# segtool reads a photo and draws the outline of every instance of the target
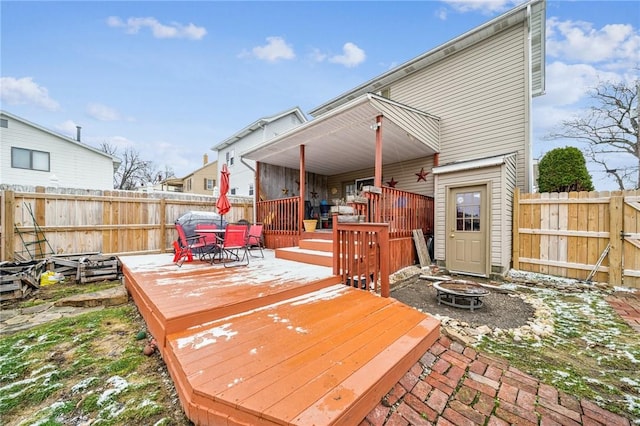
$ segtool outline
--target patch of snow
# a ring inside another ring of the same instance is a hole
[[[223,325],[206,330],[187,337],[177,339],[178,348],[181,349],[190,345],[194,349],[199,349],[208,345],[217,343],[218,339],[224,337],[228,341],[239,332],[230,330],[232,323],[227,323]]]
[[[89,377],[82,380],[76,384],[71,388],[72,393],[76,393],[84,390],[93,383],[99,379],[96,377]]]
[[[257,348],[253,348],[249,351],[250,355],[256,355],[258,351],[257,352]]]
[[[233,380],[234,381],[230,383],[227,385],[229,389],[230,388],[242,382],[243,380],[243,378],[237,378]]]
[[[120,393],[126,389],[129,385],[126,380],[119,376],[113,376],[108,378],[106,383],[112,387],[104,391],[99,397],[97,403],[100,406],[104,405],[111,397],[116,395]]]
[[[622,292],[635,293],[639,290],[638,289],[626,287],[618,286],[614,286],[613,289],[616,292]]]

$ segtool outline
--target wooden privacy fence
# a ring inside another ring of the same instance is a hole
[[[640,191],[545,193],[521,194],[516,190],[514,197],[513,234],[513,269],[536,272],[563,277],[609,283],[613,286],[640,288]]]
[[[93,191],[37,187],[35,192],[0,191],[0,261],[11,260],[21,257],[43,258],[50,254],[65,254],[95,252],[117,255],[122,254],[144,254],[165,252],[171,250],[171,242],[176,239],[175,220],[188,211],[215,211],[215,199],[210,196],[180,193],[155,192],[145,193],[130,191]],[[229,196],[232,208],[223,218],[229,222],[236,222],[242,219],[252,222],[253,213],[253,198]],[[28,252],[25,246],[32,247]]]

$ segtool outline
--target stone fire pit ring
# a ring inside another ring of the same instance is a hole
[[[467,309],[473,311],[483,306],[483,302],[481,298],[489,294],[489,291],[478,283],[470,280],[450,280],[434,282],[433,287],[437,290],[436,297],[439,304],[445,304],[453,307]]]

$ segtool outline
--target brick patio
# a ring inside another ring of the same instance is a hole
[[[443,335],[405,375],[367,416],[359,426],[396,426],[419,425],[457,426],[474,425],[503,426],[512,424],[549,426],[556,425],[615,426],[632,424],[627,418],[602,409],[591,401],[578,399],[541,382],[537,379],[509,365],[506,361],[482,354]],[[640,332],[640,297],[635,293],[618,293],[606,299],[611,305],[636,331]]]

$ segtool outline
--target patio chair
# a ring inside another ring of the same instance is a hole
[[[173,260],[180,268],[186,259],[189,262],[193,260],[193,253],[201,254],[202,251],[206,246],[203,236],[195,235],[187,236],[181,224],[177,223],[175,225],[178,235],[178,249],[176,249],[174,244],[174,259],[177,255],[177,251],[189,253],[186,255],[182,255],[177,261]]]
[[[224,238],[216,235],[220,249],[217,255],[220,262],[222,262],[225,267],[246,266],[249,264],[249,258],[247,244],[247,226],[242,224],[228,224],[225,229]]]
[[[247,246],[249,254],[253,257],[258,257],[258,255],[251,255],[252,249],[257,247],[261,253],[260,257],[264,258],[263,247],[264,249],[263,232],[263,224],[254,224],[250,226],[247,236]]]
[[[218,234],[214,231],[219,229],[217,225],[213,224],[197,224],[195,227],[195,231],[198,236],[202,237],[202,241],[206,245],[200,249],[200,260],[206,260],[212,262],[215,255],[220,249],[219,244],[217,237]]]

